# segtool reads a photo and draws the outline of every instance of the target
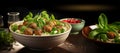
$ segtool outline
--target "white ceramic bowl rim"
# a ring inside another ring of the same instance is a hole
[[[58,34],[54,34],[47,36],[43,36],[35,35],[37,36],[29,35],[21,34],[13,32],[13,29],[12,31],[11,26],[19,22],[24,22],[22,21],[19,21],[15,22],[9,26],[9,30],[13,33],[18,34],[21,36],[34,37],[52,37],[59,36],[63,34],[68,33],[70,30],[71,32],[72,27],[69,23],[63,22],[69,26],[69,29],[66,31],[62,33]]]

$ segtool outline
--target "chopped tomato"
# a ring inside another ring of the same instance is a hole
[[[80,23],[82,21],[74,18],[67,18],[69,19],[62,20],[62,21],[74,24],[75,23]]]

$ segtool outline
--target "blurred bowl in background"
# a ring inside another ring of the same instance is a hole
[[[85,20],[78,18],[63,18],[59,20],[65,22],[66,22],[71,24],[72,28],[70,35],[71,34],[79,34],[79,33],[83,28],[85,25]]]

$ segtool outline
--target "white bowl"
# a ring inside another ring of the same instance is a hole
[[[14,32],[11,30],[11,26],[15,24],[19,24],[23,23],[23,21],[20,21],[16,22],[10,25],[9,29],[12,34],[14,39],[23,45],[29,48],[35,49],[44,50],[52,48],[57,46],[65,41],[69,35],[70,32],[72,27],[71,26],[70,24],[66,23],[65,24],[67,28],[68,29],[64,32],[59,34],[56,34],[48,36],[33,36],[29,35],[21,34]]]

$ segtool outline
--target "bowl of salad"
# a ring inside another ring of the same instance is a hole
[[[79,34],[79,33],[83,28],[85,24],[85,20],[78,18],[62,18],[64,19],[60,19],[60,21],[66,22],[70,24],[71,24],[72,27],[71,34]]]
[[[87,26],[82,29],[82,33],[83,37],[84,37],[89,40],[93,40],[91,41],[99,44],[103,44],[107,45],[105,44],[110,45],[119,45],[120,43],[120,22],[118,21],[112,23],[108,23],[108,21],[107,16],[103,13],[101,13],[98,18],[98,23],[94,25]]]
[[[63,22],[60,21],[54,18],[56,17],[54,15],[49,13],[46,11],[41,11],[41,12],[35,15],[31,12],[29,12],[29,14],[24,17],[25,18],[21,21],[16,22],[10,25],[9,30],[10,28],[10,32],[12,32],[13,36],[14,39],[23,45],[29,48],[37,50],[45,50],[50,49],[59,45],[60,44],[62,44],[67,38],[68,37],[72,27],[71,26],[70,24]]]

